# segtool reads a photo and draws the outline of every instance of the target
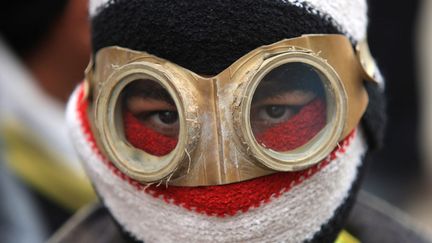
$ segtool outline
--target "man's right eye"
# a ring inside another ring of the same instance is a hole
[[[179,126],[178,115],[177,110],[175,106],[165,101],[136,96],[127,98],[126,107],[125,112],[129,112],[135,117],[144,125],[148,128],[162,135],[169,137],[178,138]]]
[[[163,156],[173,151],[177,144],[179,133],[179,117],[176,106],[172,98],[166,89],[157,82],[150,80],[136,80],[127,86],[122,95],[123,99],[122,110],[125,137],[131,145],[148,153],[157,156]]]

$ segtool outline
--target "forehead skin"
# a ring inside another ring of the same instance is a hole
[[[245,0],[229,1],[215,0],[183,1],[173,0],[169,1],[151,0],[117,0],[92,19],[93,48],[94,52],[104,47],[115,45],[135,50],[147,52],[175,63],[197,73],[211,75],[219,73],[230,65],[236,60],[257,47],[279,41],[285,38],[297,37],[303,34],[329,34],[340,33],[331,18],[327,16],[308,13],[305,9],[275,0]]]

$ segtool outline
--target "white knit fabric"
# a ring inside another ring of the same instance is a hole
[[[68,104],[68,123],[76,147],[80,155],[85,162],[85,167],[99,194],[118,222],[134,235],[138,239],[147,243],[156,242],[301,242],[306,239],[311,239],[315,232],[319,231],[320,227],[330,219],[339,205],[345,200],[357,174],[357,169],[366,150],[366,146],[361,131],[357,132],[344,154],[339,154],[337,159],[317,173],[291,189],[284,192],[277,198],[272,198],[270,202],[231,217],[212,217],[190,211],[138,190],[117,176],[103,163],[102,159],[92,148],[83,130],[76,111],[77,97],[76,91]]]
[[[368,21],[367,14],[367,4],[365,0],[297,0],[279,0],[285,2],[289,2],[296,5],[300,7],[304,6],[304,4],[311,6],[313,8],[307,8],[309,12],[315,13],[326,14],[332,17],[336,23],[336,25],[341,27],[343,32],[344,32],[350,36],[355,40],[361,40],[365,38],[367,30],[367,25]]]
[[[295,5],[301,8],[306,8],[308,12],[315,14],[324,14],[330,16],[334,19],[336,25],[342,28],[341,30],[356,40],[360,40],[364,38],[366,34],[367,24],[367,4],[365,0],[275,0]],[[89,10],[91,16],[95,16],[99,11],[112,2],[112,0],[90,0]]]

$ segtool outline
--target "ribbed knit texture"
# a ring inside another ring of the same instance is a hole
[[[186,202],[179,198],[172,197],[179,189],[182,195],[197,188],[192,188],[170,187],[162,189],[146,187],[132,180],[123,174],[101,155],[89,133],[88,126],[83,119],[86,113],[82,113],[77,105],[81,104],[78,90],[69,104],[68,113],[71,131],[78,150],[86,162],[85,166],[103,200],[114,216],[121,224],[137,238],[146,242],[172,242],[177,241],[200,242],[204,241],[221,242],[243,241],[254,242],[273,242],[277,241],[300,242],[307,239],[311,239],[321,226],[333,217],[333,213],[345,199],[357,174],[357,168],[361,163],[361,155],[365,152],[365,147],[361,133],[355,133],[344,141],[329,158],[314,168],[301,172],[301,176],[287,176],[283,173],[276,174],[272,177],[264,177],[252,180],[250,185],[242,183],[213,187],[225,191],[225,199],[218,202],[220,208],[224,208],[228,213],[223,215],[211,214],[211,216],[188,203],[193,203],[192,196],[184,197],[192,199]],[[277,189],[266,198],[259,198],[259,203],[251,204],[247,210],[239,210],[235,213],[229,213],[230,207],[225,207],[230,200],[230,196],[234,196],[239,193],[246,197],[254,195],[253,191],[262,192],[268,192]],[[211,201],[207,200],[209,208],[216,208]],[[291,180],[289,184],[284,184],[287,180]],[[233,191],[232,195],[226,192]],[[283,180],[277,178],[282,176]]]

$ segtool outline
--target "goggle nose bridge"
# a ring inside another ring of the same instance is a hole
[[[196,150],[202,153],[193,155],[198,159],[205,157],[208,161],[204,161],[206,168],[213,171],[213,175],[208,180],[224,184],[242,178],[238,171],[241,158],[247,157],[251,159],[247,154],[247,144],[241,143],[236,132],[236,123],[234,120],[235,109],[240,109],[239,103],[236,104],[237,97],[236,96],[242,88],[238,83],[231,82],[231,72],[227,70],[216,76],[208,78],[201,78],[195,82],[197,93],[195,96],[202,97],[207,97],[208,104],[201,102],[198,107],[198,118],[201,122],[201,130],[197,142]]]

